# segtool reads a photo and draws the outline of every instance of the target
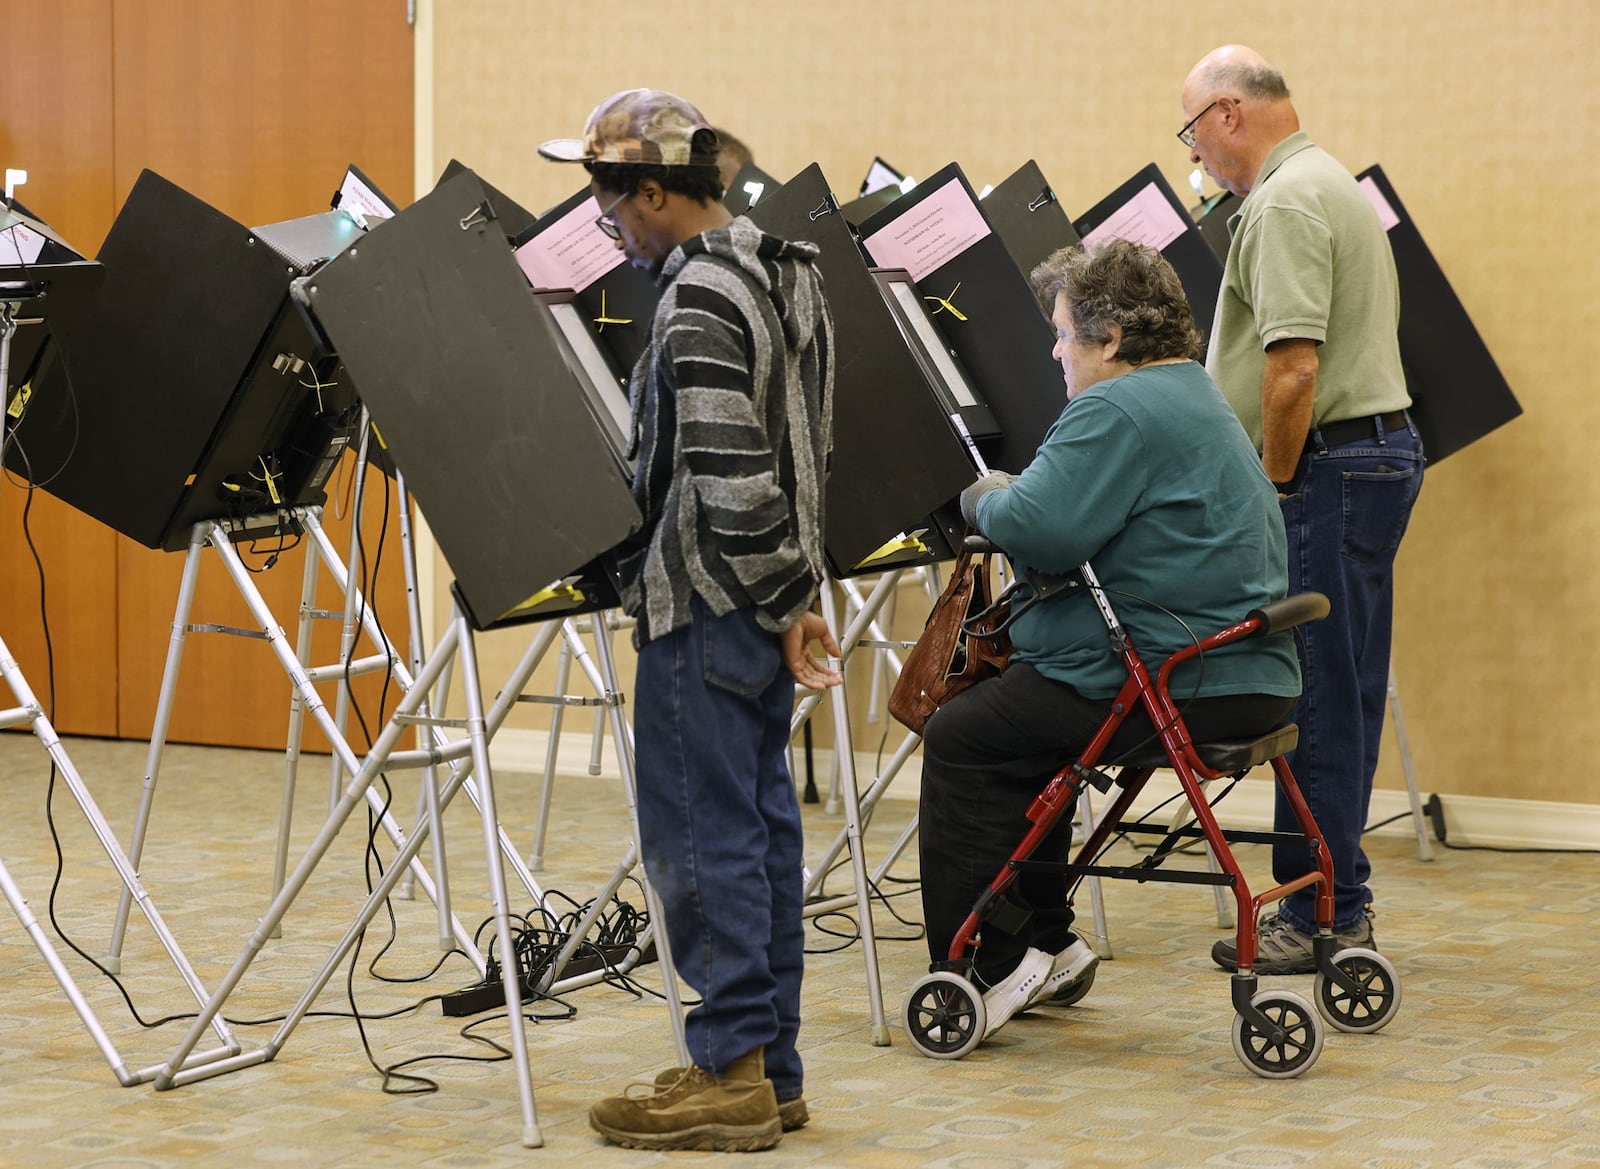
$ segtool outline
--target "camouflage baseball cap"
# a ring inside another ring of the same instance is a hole
[[[636,164],[716,166],[718,160],[715,145],[709,153],[694,150],[693,141],[696,131],[710,128],[698,110],[683,99],[665,91],[643,88],[619,92],[600,103],[590,115],[583,137],[547,141],[537,148],[540,155],[556,161]]]

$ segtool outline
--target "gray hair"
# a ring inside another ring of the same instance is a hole
[[[1047,312],[1053,312],[1058,295],[1065,296],[1076,340],[1081,344],[1102,344],[1110,340],[1112,323],[1120,327],[1122,338],[1116,358],[1136,366],[1155,360],[1198,357],[1202,343],[1181,284],[1171,264],[1152,248],[1123,240],[1113,240],[1090,251],[1078,245],[1057,251],[1032,271],[1030,281]]]
[[[1210,67],[1204,72],[1207,96],[1222,93],[1234,93],[1241,97],[1264,100],[1288,100],[1291,95],[1281,71],[1266,63],[1227,62]]]

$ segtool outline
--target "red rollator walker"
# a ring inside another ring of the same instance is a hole
[[[1328,615],[1329,600],[1317,592],[1291,596],[1253,611],[1235,624],[1178,651],[1162,662],[1153,679],[1118,619],[1089,562],[1077,573],[1098,607],[1129,676],[1090,745],[1051,779],[1026,814],[1032,826],[980,898],[951,942],[948,967],[919,979],[904,1001],[904,1024],[916,1048],[932,1058],[958,1059],[978,1045],[986,1030],[985,1007],[971,968],[985,920],[1018,928],[1031,911],[1005,896],[1021,870],[1060,872],[1076,886],[1086,877],[1223,885],[1232,888],[1237,904],[1237,971],[1232,977],[1233,1047],[1247,1068],[1266,1078],[1291,1078],[1313,1066],[1322,1049],[1321,1014],[1337,1031],[1373,1033],[1391,1021],[1400,1003],[1400,984],[1391,962],[1371,948],[1335,948],[1332,864],[1324,840],[1284,757],[1297,745],[1298,728],[1290,723],[1256,740],[1195,743],[1168,686],[1175,667],[1234,641],[1283,631]],[[1258,948],[1258,918],[1263,906],[1315,885],[1315,1011],[1301,994],[1277,988],[1261,991],[1253,970]],[[1299,824],[1299,834],[1221,829],[1202,784],[1226,778],[1233,780],[1268,762]],[[1314,872],[1254,896],[1231,850],[1230,843],[1279,843],[1304,840],[1317,864]],[[1070,863],[1032,860],[1032,852],[1073,805],[1084,784],[1119,793]],[[1122,820],[1156,769],[1174,769],[1192,811],[1191,822],[1171,829],[1143,821]],[[1146,745],[1103,765],[1101,759],[1117,730],[1141,702],[1158,734]],[[1117,866],[1097,863],[1115,835],[1150,832],[1163,838],[1137,865]],[[1220,872],[1160,868],[1174,852],[1198,838],[1209,846]]]

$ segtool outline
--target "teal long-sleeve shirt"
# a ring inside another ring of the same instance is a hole
[[[1286,538],[1278,497],[1236,416],[1201,365],[1189,361],[1141,368],[1090,387],[1071,401],[1051,428],[1033,461],[1009,487],[985,493],[977,503],[978,529],[1024,567],[1052,574],[1071,574],[1083,561],[1090,561],[1134,645],[1153,674],[1162,658],[1191,642],[1188,632],[1155,605],[1171,610],[1198,638],[1210,635],[1287,593]],[[1127,678],[1109,644],[1106,626],[1087,590],[1079,586],[1031,607],[1011,628],[1017,659],[1089,696],[1111,698]],[[1234,643],[1182,668],[1172,682],[1172,696],[1245,694],[1298,695],[1301,681],[1291,633]]]

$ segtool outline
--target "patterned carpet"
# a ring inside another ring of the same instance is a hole
[[[803,1034],[812,1123],[763,1156],[763,1164],[871,1169],[1042,1169],[1056,1165],[1527,1169],[1600,1164],[1600,943],[1600,857],[1453,851],[1422,865],[1403,838],[1374,839],[1379,943],[1403,978],[1403,1003],[1394,1024],[1372,1037],[1328,1032],[1320,1061],[1303,1078],[1270,1082],[1248,1072],[1231,1051],[1228,982],[1206,958],[1217,931],[1208,889],[1110,884],[1106,903],[1116,952],[1082,1005],[1025,1015],[958,1063],[918,1056],[897,1020],[901,996],[926,967],[922,941],[914,928],[876,911],[892,1047],[872,1047],[861,947],[843,917],[814,922],[808,976]],[[606,1148],[585,1124],[588,1103],[675,1061],[663,1005],[604,985],[571,994],[572,1017],[529,1025],[530,1058],[544,1148],[522,1149],[514,1073],[506,1063],[430,1062],[407,1069],[438,1081],[434,1095],[385,1096],[351,1018],[310,1018],[291,1034],[276,1061],[167,1092],[119,1085],[10,909],[0,915],[0,1166],[139,1169],[175,1166],[421,1166],[454,1169],[581,1162],[593,1167],[705,1161],[715,1154],[650,1154]],[[167,752],[142,877],[204,983],[213,987],[239,954],[266,903],[284,764],[272,754],[176,747]],[[288,1011],[353,915],[363,893],[364,822],[350,824],[226,1007],[230,1020],[261,1019]],[[542,884],[582,899],[621,856],[628,840],[618,784],[584,775],[558,784]],[[46,908],[56,864],[43,812],[49,766],[35,738],[0,735],[0,779],[7,800],[0,855],[50,933]],[[104,954],[116,905],[116,878],[60,782],[53,801],[67,859],[56,918],[91,954]],[[67,746],[121,839],[129,834],[143,769],[143,745],[73,740]],[[107,980],[71,954],[67,964],[130,1067],[161,1064],[182,1037],[180,1023],[142,1030]],[[406,1016],[366,1022],[366,1035],[382,1064],[427,1054],[483,1055],[431,1001]],[[136,913],[122,964],[131,999],[147,1020],[194,1008],[147,926]],[[379,982],[366,971],[389,929],[380,918],[361,953],[353,990],[362,1013],[374,1016],[474,981],[459,956],[423,984]],[[480,831],[469,810],[449,813],[450,877],[461,919],[473,930],[487,912]],[[395,902],[396,940],[377,965],[389,977],[424,976],[439,957],[434,909],[421,900]],[[522,847],[531,839],[537,780],[503,773],[497,785],[504,821]],[[305,763],[296,811],[294,856],[313,836],[327,792],[325,759]],[[868,850],[888,848],[912,810],[908,801],[889,799],[868,831]],[[807,827],[819,857],[840,823],[811,807]],[[896,913],[914,923],[919,916],[913,884],[887,884]],[[318,1010],[349,1011],[342,971],[318,1002]],[[238,1026],[247,1049],[260,1045],[274,1028]],[[1240,850],[1247,873],[1264,872],[1263,850]],[[409,811],[414,791],[401,777],[397,804]],[[504,1036],[504,1020],[489,1017],[484,1034]],[[914,879],[914,857],[892,874]],[[1309,979],[1275,980],[1309,992]]]

